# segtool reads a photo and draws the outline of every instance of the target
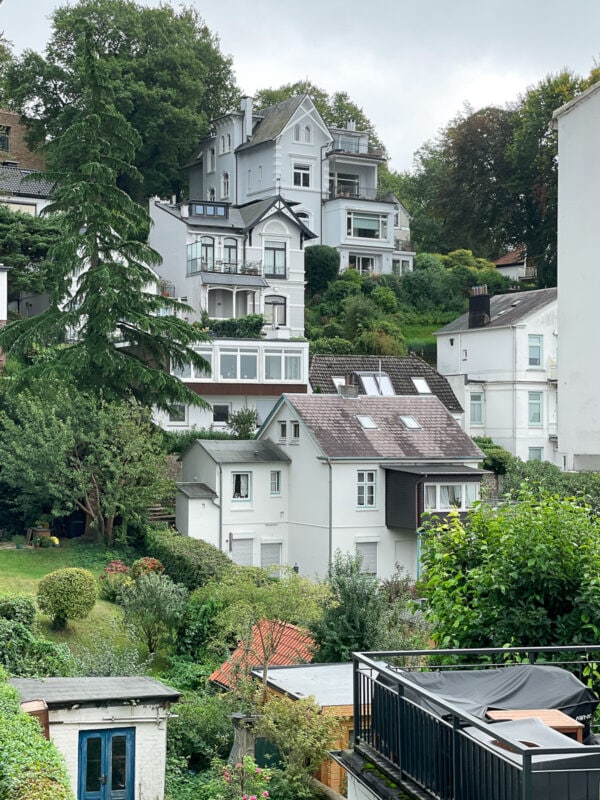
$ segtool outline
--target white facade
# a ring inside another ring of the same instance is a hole
[[[510,324],[502,325],[492,310],[493,326],[437,331],[437,370],[447,378],[465,412],[464,427],[469,436],[489,436],[499,445],[523,460],[545,460],[558,463],[556,444],[557,417],[556,365],[557,361],[557,303],[556,298]],[[517,303],[522,294],[502,296]],[[537,293],[526,293],[532,297]]]
[[[600,136],[600,84],[594,84],[591,88],[555,112],[555,126],[558,131],[559,170],[558,175],[558,282],[560,339],[558,354],[558,390],[560,410],[558,428],[558,448],[561,455],[561,466],[568,470],[600,470],[600,376],[595,368],[597,362],[596,337],[594,326],[597,320],[597,299],[600,292],[600,271],[598,267],[600,249],[600,227],[598,223],[598,209],[600,201],[600,154],[597,149]]]

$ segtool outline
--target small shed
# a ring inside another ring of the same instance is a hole
[[[163,800],[164,794],[166,747],[166,729],[170,705],[179,699],[180,693],[149,677],[85,677],[81,678],[10,679],[10,683],[18,690],[24,711],[34,701],[44,701],[47,711],[47,729],[52,740],[65,759],[74,794],[80,800]]]

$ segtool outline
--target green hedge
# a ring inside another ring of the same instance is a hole
[[[22,677],[33,677],[70,676],[75,674],[76,666],[67,644],[58,644],[42,638],[38,638],[19,621],[4,619],[0,617],[0,668],[4,667],[10,674]]]
[[[31,597],[22,595],[5,594],[7,595],[0,595],[0,618],[11,621],[19,622],[30,631],[33,627],[36,610],[35,603]]]
[[[220,578],[226,571],[234,566],[228,556],[212,545],[202,540],[192,538],[181,535],[166,526],[147,526],[145,537],[146,550],[149,554],[158,559],[164,564],[166,572],[174,582],[182,584],[192,590],[204,585],[212,578]]]
[[[15,689],[4,682],[4,675],[0,674],[0,800],[74,800],[66,768],[62,757],[52,742],[45,740],[37,720],[19,711],[18,695]]]

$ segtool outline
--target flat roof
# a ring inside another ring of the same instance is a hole
[[[125,702],[133,700],[158,700],[162,702],[176,701],[182,694],[151,677],[94,677],[72,678],[11,678],[8,682],[18,690],[22,702],[38,699],[44,699],[49,707],[61,708],[77,704],[97,704],[111,702]]]
[[[284,667],[270,667],[268,671],[268,686],[274,689],[297,699],[313,696],[321,707],[328,706],[347,706],[353,704],[353,691],[352,662],[337,664],[315,664]],[[256,668],[251,672],[258,677],[262,677],[262,669]]]

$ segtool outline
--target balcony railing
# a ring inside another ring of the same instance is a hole
[[[384,153],[382,149],[368,144],[356,138],[350,137],[335,137],[328,155],[342,154],[359,155],[368,155],[374,158],[384,158]]]
[[[514,648],[453,651],[449,650],[354,654],[354,715],[355,751],[372,763],[392,781],[404,788],[418,787],[421,797],[436,800],[532,800],[564,800],[568,797],[598,798],[600,783],[600,745],[582,746],[565,738],[565,745],[533,748],[503,737],[502,723],[489,724],[410,680],[406,673],[417,670],[508,668],[519,663],[550,662],[576,673],[581,680],[596,674],[600,659],[600,645],[562,648]],[[389,663],[397,666],[382,666],[382,660]],[[448,667],[439,666],[445,658]],[[564,755],[564,761],[551,760]],[[450,658],[463,660],[451,664]]]
[[[399,251],[408,252],[414,252],[414,245],[412,241],[407,239],[394,239],[394,249]]]
[[[344,198],[359,200],[383,200],[385,197],[374,188],[347,187],[338,185],[336,186],[330,187],[328,195],[329,200]]]
[[[227,274],[262,275],[262,261],[234,262],[219,260],[196,260],[188,261],[188,275],[199,271],[203,272]]]

